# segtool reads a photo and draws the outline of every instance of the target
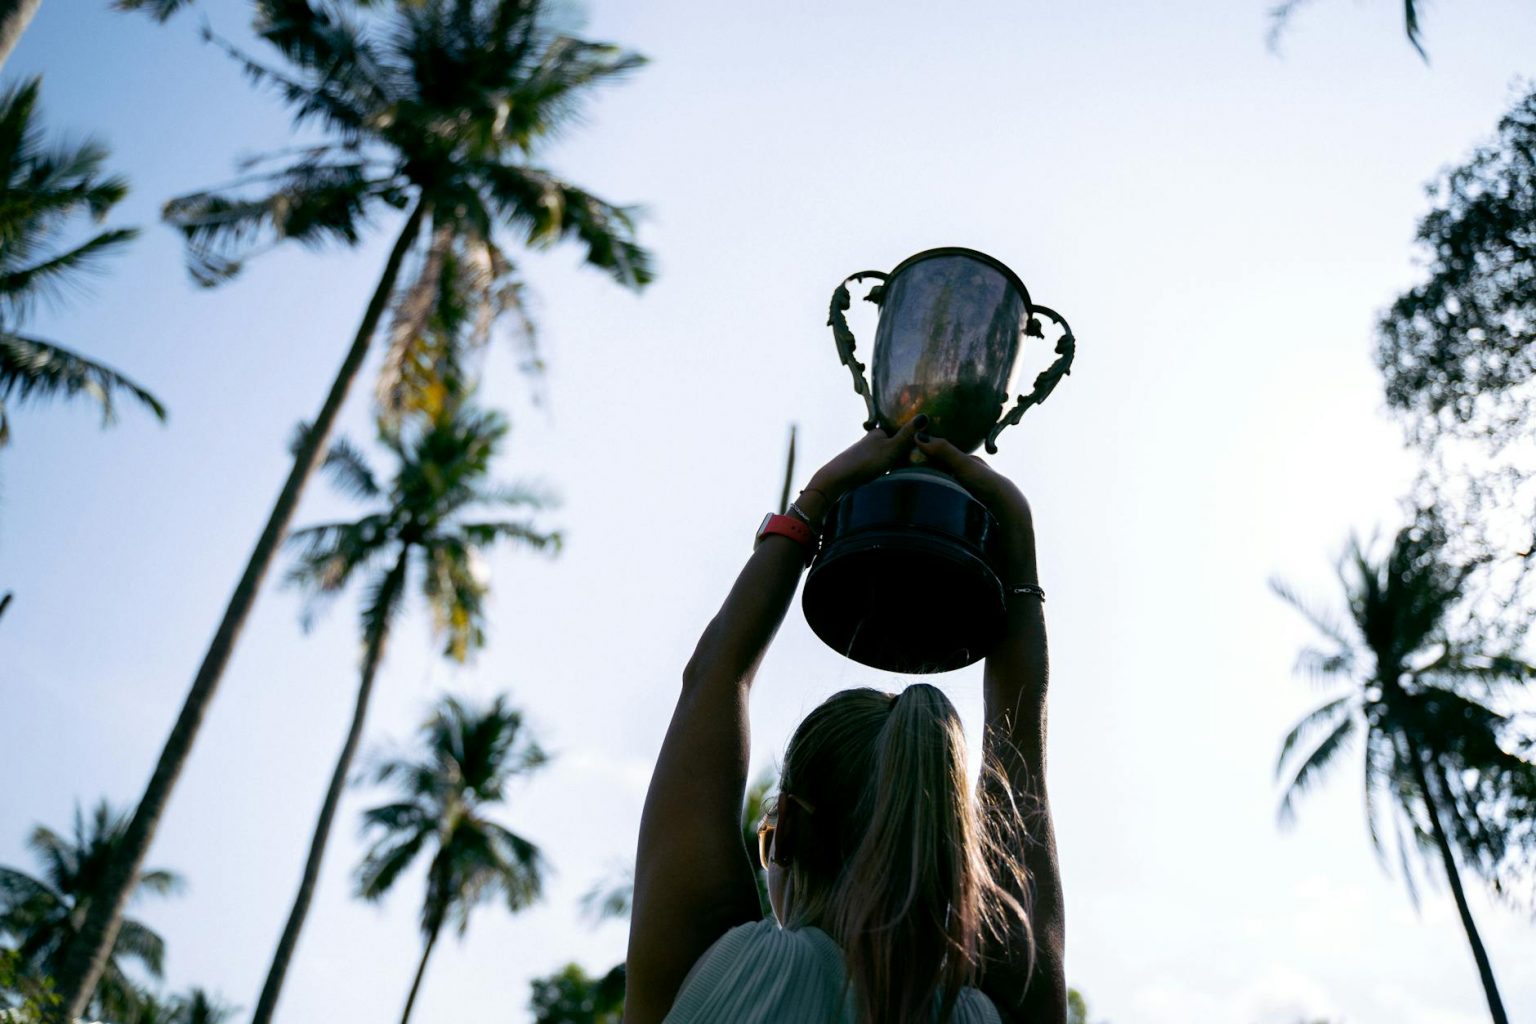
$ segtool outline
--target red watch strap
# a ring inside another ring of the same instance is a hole
[[[769,535],[785,536],[803,545],[807,551],[807,563],[816,553],[817,541],[816,534],[806,523],[790,515],[772,514],[767,517],[759,531],[756,540],[760,542]]]

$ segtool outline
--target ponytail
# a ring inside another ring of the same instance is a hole
[[[1001,847],[989,837],[970,793],[963,730],[953,704],[937,687],[917,682],[897,696],[870,690],[846,691],[831,698],[802,723],[786,755],[784,789],[815,802],[818,829],[835,820],[837,837],[821,836],[802,861],[826,897],[814,900],[816,915],[842,949],[862,1019],[869,1024],[928,1021],[937,1006],[940,1021],[948,1021],[962,987],[977,980],[984,933],[1002,938],[1018,925],[1028,943],[1028,919],[1023,907],[993,878],[993,854]],[[823,804],[836,817],[822,815]]]

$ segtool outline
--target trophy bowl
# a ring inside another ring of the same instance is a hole
[[[890,274],[868,271],[851,276],[834,293],[829,320],[840,355],[866,405],[866,430],[878,426],[892,433],[920,413],[929,416],[927,432],[969,453],[983,444],[994,453],[998,434],[1047,397],[1071,366],[1076,344],[1064,318],[1032,302],[1020,278],[998,260],[974,250],[949,247],[922,252],[900,263]],[[886,670],[922,674],[955,670],[985,657],[1003,633],[1008,583],[999,577],[1000,525],[981,503],[948,475],[920,466],[900,468],[841,497],[823,525],[820,551],[806,580],[801,604],[808,624],[823,642],[851,660]],[[1042,315],[1061,325],[1056,361],[1037,377],[1033,390],[1003,416],[1022,337],[1043,337]],[[880,281],[865,297],[881,308],[874,349],[873,390],[866,381],[845,314],[851,303],[848,283],[868,278]]]

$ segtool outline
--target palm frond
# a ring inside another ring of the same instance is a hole
[[[146,14],[158,23],[163,23],[184,7],[189,6],[192,0],[114,0],[113,8],[120,12],[137,12]]]
[[[143,893],[156,896],[180,895],[186,888],[186,881],[181,875],[167,870],[148,870],[140,875],[135,894]]]
[[[1270,590],[1283,601],[1297,611],[1316,629],[1338,645],[1341,650],[1348,650],[1353,642],[1337,619],[1315,607],[1300,597],[1288,583],[1279,577],[1272,577],[1269,582]]]
[[[203,38],[222,50],[235,61],[253,84],[273,88],[290,108],[296,125],[317,121],[338,135],[349,146],[356,147],[368,132],[370,121],[385,105],[363,80],[360,66],[333,61],[329,67],[300,66],[298,77],[283,73],[250,56],[234,44],[205,28]],[[282,50],[284,46],[275,40],[284,33],[266,20],[265,8],[285,7],[294,12],[304,9],[324,17],[326,12],[318,12],[303,0],[258,0],[257,30]]]
[[[256,0],[256,34],[273,46],[307,78],[310,92],[332,105],[354,112],[383,112],[403,98],[392,83],[397,76],[390,71],[361,25],[335,7],[315,5],[307,0]],[[298,115],[301,120],[310,114],[330,111],[310,110],[299,104]],[[366,118],[359,118],[359,127],[366,123]]]
[[[372,472],[362,451],[345,438],[338,438],[331,443],[321,467],[329,474],[333,486],[352,497],[365,500],[381,497],[383,492]]]
[[[377,573],[364,588],[361,617],[364,637],[371,641],[386,634],[403,601],[408,563],[402,556],[391,569]]]
[[[359,571],[367,570],[392,552],[395,546],[388,517],[375,513],[356,521],[320,524],[292,531],[286,543],[299,551],[286,577],[286,583],[304,590],[306,601],[304,621],[308,626],[328,602],[338,594]]]
[[[426,543],[426,571],[422,590],[433,612],[435,632],[444,638],[443,656],[462,663],[486,642],[483,603],[488,587],[488,575],[473,542],[455,538],[429,538]]]
[[[606,271],[618,283],[637,290],[655,279],[650,254],[634,241],[637,209],[615,206],[540,169],[496,163],[478,168],[505,221],[523,230],[527,244],[542,248],[567,239],[575,238],[586,246],[585,263]]]
[[[84,395],[96,400],[101,409],[103,427],[116,419],[116,397],[125,392],[163,422],[167,412],[160,400],[140,385],[116,370],[63,347],[39,339],[0,332],[0,401],[24,402]],[[0,442],[5,432],[0,424]]]
[[[623,919],[629,916],[632,908],[634,889],[633,868],[624,868],[611,877],[595,883],[581,898],[582,913],[593,923],[616,919]]]
[[[1295,12],[1312,0],[1285,0],[1269,10],[1270,25],[1266,35],[1266,43],[1271,52],[1279,52],[1281,42]],[[1403,0],[1405,34],[1410,44],[1427,64],[1428,57],[1422,41],[1419,14],[1419,0]]]
[[[489,521],[456,524],[456,531],[470,547],[486,546],[498,540],[513,540],[533,550],[555,554],[559,552],[563,543],[563,535],[558,531],[542,532],[530,522]]]
[[[388,177],[380,178],[368,160],[301,162],[261,177],[259,190],[254,196],[203,190],[177,197],[165,203],[163,218],[181,233],[186,243],[188,269],[197,284],[213,287],[237,275],[252,255],[290,239],[313,249],[332,242],[351,247],[359,242],[372,202],[390,198],[396,190]]]
[[[131,919],[126,919],[122,922],[112,954],[117,958],[133,960],[141,964],[148,973],[157,978],[163,976],[165,949],[163,938],[139,922]]]
[[[57,300],[66,289],[81,287],[81,274],[100,271],[100,260],[114,254],[138,236],[138,229],[112,229],[99,233],[77,246],[26,265],[11,265],[11,260],[0,260],[0,322],[16,323],[29,316],[38,300]]]
[[[491,485],[476,488],[471,503],[480,506],[493,506],[542,510],[557,507],[561,501],[559,493],[541,483],[529,482],[518,482],[510,485]]]
[[[1316,746],[1296,771],[1284,792],[1278,813],[1279,822],[1283,825],[1290,825],[1295,819],[1295,801],[1307,791],[1323,771],[1327,769],[1352,736],[1356,728],[1356,719],[1351,716],[1343,718],[1335,728]]]
[[[357,871],[355,892],[358,896],[371,902],[377,902],[390,890],[397,879],[412,863],[432,836],[432,829],[418,829],[407,833],[401,838],[381,840],[368,851]]]
[[[1352,693],[1330,701],[1307,713],[1288,733],[1284,739],[1275,767],[1276,779],[1282,774],[1293,750],[1301,739],[1317,727],[1332,720],[1340,714],[1351,714],[1356,698]]]
[[[436,411],[442,407],[443,363],[451,351],[453,341],[432,321],[444,288],[444,264],[455,242],[452,227],[437,226],[434,230],[411,283],[400,292],[394,307],[387,346],[376,388],[376,399],[383,417],[396,420],[408,411]]]
[[[1328,684],[1349,676],[1356,670],[1356,656],[1353,650],[1343,649],[1332,652],[1327,652],[1308,647],[1300,651],[1293,667],[1293,673],[1306,677],[1320,685]]]

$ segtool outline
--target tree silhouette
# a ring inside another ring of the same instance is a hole
[[[427,883],[420,919],[424,942],[422,955],[403,1010],[401,1024],[408,1024],[431,954],[445,924],[454,923],[460,936],[466,932],[472,910],[498,896],[514,914],[541,898],[545,863],[538,846],[486,816],[489,808],[505,801],[510,781],[536,772],[548,758],[526,731],[521,715],[498,696],[488,707],[476,708],[451,697],[443,699],[422,729],[417,757],[387,759],[376,772],[376,781],[396,784],[398,799],[365,812],[365,830],[375,838],[357,873],[357,892],[367,900],[380,900],[418,856],[428,856]]]
[[[115,812],[102,800],[87,817],[77,805],[71,836],[62,835],[41,824],[35,827],[27,843],[42,870],[36,877],[11,867],[0,867],[0,934],[14,944],[19,969],[38,984],[53,974],[64,949],[77,931],[98,879],[122,840],[128,821],[126,814]],[[140,1000],[138,991],[125,968],[131,963],[157,979],[162,975],[166,945],[160,935],[136,919],[125,920],[89,1004],[94,1012],[115,1021],[125,1021],[136,1014]],[[139,895],[170,896],[184,886],[181,877],[169,871],[158,869],[142,872],[135,890]]]
[[[1495,708],[1502,691],[1536,678],[1536,669],[1504,650],[1483,647],[1477,630],[1454,630],[1451,617],[1480,566],[1456,566],[1444,560],[1444,527],[1430,515],[1424,514],[1398,533],[1388,553],[1378,561],[1353,537],[1338,568],[1349,611],[1347,625],[1303,602],[1284,582],[1273,581],[1274,591],[1318,628],[1328,646],[1303,650],[1297,670],[1338,688],[1337,694],[1302,718],[1284,738],[1276,769],[1285,782],[1279,812],[1283,825],[1292,822],[1296,803],[1359,741],[1362,749],[1367,828],[1378,857],[1384,857],[1390,823],[1409,892],[1417,902],[1410,845],[1443,874],[1451,889],[1496,1024],[1508,1024],[1491,965],[1468,906],[1462,883],[1463,872],[1483,878],[1496,893],[1507,895],[1536,852],[1536,763],[1522,755],[1517,720]]]
[[[166,411],[158,399],[119,372],[58,344],[23,333],[23,325],[40,302],[80,290],[87,275],[100,270],[101,260],[120,251],[138,232],[123,228],[102,230],[75,246],[59,246],[64,226],[82,214],[100,222],[128,192],[125,179],[104,174],[107,149],[95,141],[49,145],[45,142],[37,108],[40,80],[34,78],[0,92],[0,446],[9,439],[8,403],[88,397],[100,407],[103,426],[115,421],[117,396],[126,394],[163,420]]]
[[[352,720],[324,797],[297,892],[253,1014],[253,1024],[264,1024],[271,1019],[314,893],[339,801],[360,742],[375,683],[395,621],[413,582],[418,584],[448,658],[461,663],[485,643],[483,601],[490,587],[482,553],[501,539],[540,549],[557,549],[560,536],[538,530],[529,514],[545,506],[548,500],[531,487],[502,487],[489,480],[492,463],[509,429],[502,416],[457,403],[443,409],[430,423],[381,427],[381,441],[397,461],[393,480],[381,485],[361,453],[343,440],[333,446],[324,464],[340,490],[376,506],[359,519],[296,530],[290,541],[301,553],[289,580],[308,590],[313,601],[329,600],[358,581],[365,596],[361,623],[363,659]],[[524,513],[515,519],[494,518],[508,509]]]

